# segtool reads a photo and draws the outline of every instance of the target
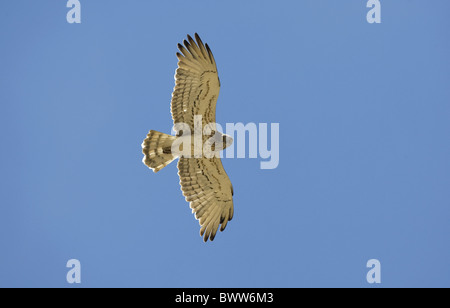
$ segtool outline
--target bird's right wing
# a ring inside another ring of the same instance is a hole
[[[178,65],[175,76],[175,86],[172,94],[171,107],[171,111],[174,124],[179,123],[187,123],[190,127],[192,132],[194,128],[194,115],[202,115],[202,123],[203,127],[209,123],[215,123],[215,116],[216,104],[220,88],[220,82],[218,76],[216,64],[212,53],[208,45],[204,45],[197,33],[195,35],[196,42],[188,34],[188,41],[184,40],[184,46],[178,43],[178,47],[181,53],[177,53]]]

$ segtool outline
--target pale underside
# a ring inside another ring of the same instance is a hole
[[[175,76],[175,87],[172,94],[171,111],[174,124],[186,122],[194,133],[194,116],[201,115],[203,128],[207,123],[215,123],[216,102],[219,94],[220,86],[215,60],[207,44],[203,44],[199,36],[195,34],[196,42],[188,35],[188,41],[184,40],[184,46],[177,44],[181,53],[177,53],[178,65]],[[221,231],[225,229],[227,222],[233,218],[233,192],[232,185],[224,169],[220,158],[186,158],[180,157],[178,165],[181,189],[201,226],[200,234],[204,237],[205,241],[214,239],[219,226]]]

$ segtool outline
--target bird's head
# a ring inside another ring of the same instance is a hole
[[[233,138],[225,134],[224,133],[222,137],[223,139],[222,141],[224,145],[223,149],[224,149],[230,146],[233,142]]]

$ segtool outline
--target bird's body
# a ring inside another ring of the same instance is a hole
[[[177,137],[151,130],[142,144],[144,157],[143,162],[156,173],[177,158],[181,189],[193,212],[201,225],[200,233],[204,240],[213,240],[220,224],[220,231],[224,230],[229,220],[233,219],[233,187],[224,169],[218,153],[231,144],[232,139],[216,130],[215,121],[216,104],[220,88],[220,83],[214,58],[208,44],[204,45],[199,36],[195,33],[195,41],[188,34],[188,41],[184,40],[184,45],[177,44],[181,53],[177,53],[178,65],[175,76],[176,83],[172,94],[171,111]],[[205,134],[205,126],[210,134]]]

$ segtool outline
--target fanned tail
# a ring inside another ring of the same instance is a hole
[[[166,166],[178,157],[171,154],[171,149],[172,145],[176,138],[176,137],[156,131],[151,130],[148,134],[146,139],[142,142],[142,151],[144,155],[145,155],[142,162],[150,168],[155,172],[157,172]]]

